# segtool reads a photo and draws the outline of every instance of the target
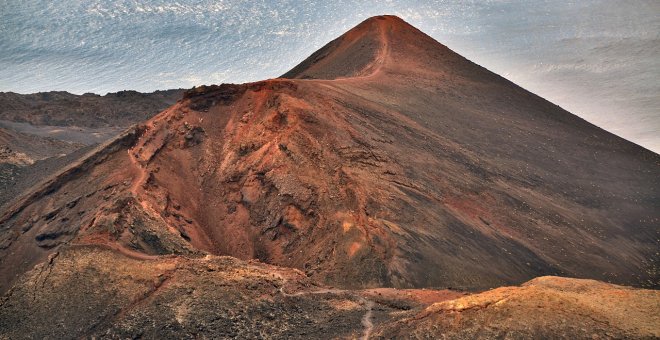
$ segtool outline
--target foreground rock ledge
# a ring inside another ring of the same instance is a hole
[[[70,246],[57,253],[22,276],[15,286],[7,292],[0,302],[0,338],[217,338],[355,338],[367,336],[374,338],[410,337],[422,338],[446,336],[460,338],[488,337],[651,338],[660,336],[660,292],[601,283],[597,281],[550,277],[540,277],[518,287],[505,287],[474,294],[452,291],[382,289],[360,290],[343,290],[317,285],[298,270],[239,260],[231,257],[205,256],[159,256],[136,258],[99,246]]]

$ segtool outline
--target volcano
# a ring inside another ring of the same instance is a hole
[[[63,301],[68,311],[87,304],[95,312],[72,318],[64,329],[84,329],[79,334],[114,334],[124,338],[150,323],[131,324],[149,315],[183,325],[197,311],[195,293],[219,284],[241,286],[222,294],[230,303],[245,288],[253,295],[232,307],[260,317],[272,312],[250,304],[266,295],[300,302],[310,316],[320,301],[288,291],[317,285],[338,287],[318,289],[339,316],[336,336],[360,335],[361,330],[339,328],[340,320],[364,326],[368,337],[376,319],[383,322],[394,304],[368,298],[389,288],[405,288],[418,297],[422,288],[453,289],[436,293],[433,301],[455,298],[455,291],[475,291],[506,285],[517,285],[541,276],[552,275],[591,279],[646,288],[660,287],[658,245],[660,217],[660,156],[597,127],[464,58],[395,16],[378,16],[365,21],[310,56],[280,78],[240,85],[228,84],[196,87],[165,111],[94,150],[15,200],[0,220],[0,290],[9,296],[0,311],[0,321],[17,331],[32,328],[26,304],[33,294],[43,315]],[[84,292],[120,302],[92,303],[75,293]],[[172,307],[172,316],[150,314],[158,303]],[[329,335],[314,327],[284,336]],[[660,301],[658,292],[630,289],[654,301]],[[224,316],[241,330],[260,327]],[[408,301],[407,311],[422,305],[393,294],[391,301]],[[291,311],[282,306],[286,321],[298,325]],[[374,304],[384,305],[380,318],[372,318]],[[378,334],[401,334],[390,325]],[[179,293],[188,296],[184,307],[178,306]],[[330,321],[309,316],[312,323]],[[428,308],[435,319],[439,307]],[[653,326],[647,335],[660,334]],[[657,302],[648,314],[657,314]],[[226,336],[247,336],[237,331]],[[222,279],[210,276],[223,271]]]

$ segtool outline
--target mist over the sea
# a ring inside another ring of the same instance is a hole
[[[660,152],[660,31],[660,2],[656,0],[585,0],[568,2],[551,0],[431,1],[165,1],[127,1],[73,0],[66,1],[0,0],[0,90],[26,93],[55,90],[103,93],[127,89],[146,91],[225,82],[241,83],[279,76],[324,44],[368,17],[381,14],[395,14],[471,60],[517,83],[597,125],[656,152]]]

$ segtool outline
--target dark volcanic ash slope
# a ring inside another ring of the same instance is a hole
[[[0,270],[5,290],[24,272],[53,253],[74,244],[100,244],[130,256],[213,253],[301,269],[311,278],[344,287],[455,287],[475,289],[523,282],[540,275],[555,274],[598,279],[639,286],[658,287],[659,156],[602,130],[466,60],[396,17],[377,17],[364,22],[286,75],[300,79],[278,79],[249,84],[202,87],[189,91],[181,101],[147,122],[145,126],[116,140],[29,193],[3,216],[0,244]]]
[[[63,141],[51,138],[38,136],[19,132],[4,128],[0,126],[0,206],[7,201],[18,196],[22,189],[26,189],[30,185],[31,179],[38,176],[29,176],[29,170],[36,169],[42,169],[45,164],[52,164],[54,160],[60,159],[65,155],[70,154],[78,150],[85,146],[77,143]],[[40,172],[47,172],[46,168]]]
[[[454,284],[472,286],[496,278],[508,282],[547,273],[590,277],[642,285],[658,286],[658,234],[660,230],[660,156],[600,129],[463,58],[399,19],[392,17],[382,17],[364,23],[322,49],[334,46],[334,52],[310,57],[285,77],[335,79],[307,82],[333,98],[336,105],[349,111],[343,117],[357,132],[354,141],[374,164],[350,171],[366,187],[361,208],[366,216],[394,216],[406,235],[397,239],[398,248],[405,253],[402,267],[422,269],[415,276],[436,277],[423,284],[433,284],[447,277],[460,278]],[[350,58],[362,44],[355,42],[355,34],[363,34],[366,47],[380,36],[380,49],[370,61]],[[370,72],[354,71],[347,72],[324,58],[350,59]],[[329,67],[322,74],[317,71],[319,67]],[[438,272],[429,272],[428,268],[437,268]]]
[[[27,165],[32,164],[36,161],[69,153],[84,146],[77,143],[67,142],[51,138],[32,135],[23,133],[0,127],[0,163],[4,163],[18,165]]]

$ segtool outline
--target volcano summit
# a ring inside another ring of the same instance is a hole
[[[95,150],[15,200],[0,218],[0,289],[5,295],[0,308],[0,336],[67,337],[328,337],[473,336],[660,337],[660,294],[656,290],[660,285],[659,269],[660,203],[660,156],[588,123],[457,54],[395,16],[381,16],[368,19],[318,51],[280,78],[240,85],[226,84],[192,88],[173,106]],[[505,285],[518,285],[531,280],[523,286],[471,293]],[[629,288],[591,280],[634,286]],[[449,322],[462,315],[463,323]],[[523,321],[505,318],[517,314]]]

